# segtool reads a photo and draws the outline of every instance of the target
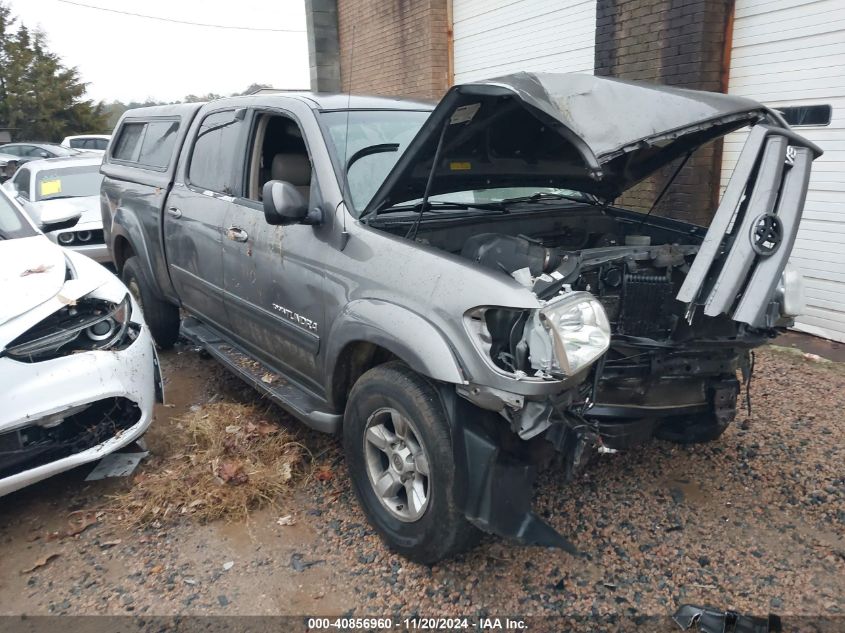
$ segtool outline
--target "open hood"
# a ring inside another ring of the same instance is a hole
[[[440,137],[443,142],[429,195],[495,187],[549,186],[574,189],[610,200],[664,166],[705,143],[765,117],[780,125],[778,117],[756,101],[734,96],[577,74],[518,73],[488,80],[454,86],[444,96],[365,209],[364,215],[404,201],[422,199]]]

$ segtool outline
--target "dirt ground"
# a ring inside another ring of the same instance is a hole
[[[612,616],[666,615],[688,602],[753,613],[845,617],[845,367],[788,349],[758,350],[750,417],[743,411],[724,437],[710,445],[686,448],[656,441],[635,452],[597,457],[581,480],[566,486],[554,470],[541,475],[534,507],[561,533],[570,536],[585,556],[577,558],[559,551],[524,547],[491,537],[460,558],[431,568],[411,564],[384,548],[357,508],[336,440],[300,428],[282,412],[274,409],[276,422],[293,427],[329,478],[306,478],[274,507],[255,512],[248,521],[200,525],[186,520],[176,525],[130,531],[119,523],[109,497],[131,485],[127,478],[85,483],[88,466],[0,499],[0,614],[234,614],[482,616],[489,614]],[[151,451],[177,417],[210,400],[251,401],[256,394],[196,352],[184,347],[162,354],[169,406],[160,406],[148,437]],[[64,536],[72,511],[99,511],[98,522],[76,536]],[[292,516],[294,525],[278,525],[278,518]]]

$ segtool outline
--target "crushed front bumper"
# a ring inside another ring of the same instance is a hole
[[[136,339],[125,349],[117,351],[90,351],[32,363],[19,362],[8,357],[0,357],[0,384],[4,384],[4,401],[0,416],[0,494],[4,495],[59,473],[96,460],[131,443],[144,433],[152,421],[154,405],[160,392],[160,378],[156,354],[148,328],[142,324]],[[14,458],[27,450],[31,459],[23,461]],[[70,437],[76,431],[77,438]]]

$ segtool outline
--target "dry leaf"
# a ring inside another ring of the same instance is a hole
[[[277,519],[276,523],[281,526],[291,526],[296,524],[295,520],[292,515],[287,515]]]
[[[261,377],[261,381],[267,384],[272,384],[274,381],[276,377],[272,374],[268,372],[269,373],[266,373]]]
[[[328,467],[324,466],[319,469],[316,473],[315,476],[318,481],[325,482],[332,480],[334,475],[332,470]]]
[[[218,469],[217,474],[225,483],[229,483],[233,485],[238,485],[246,483],[249,479],[248,475],[244,472],[241,464],[230,461],[223,461]]]
[[[46,555],[36,561],[34,565],[27,569],[22,570],[22,573],[29,573],[34,571],[46,565],[51,561],[59,556],[61,554],[55,552]]]
[[[121,544],[121,539],[114,539],[116,540],[107,541],[100,543],[100,547],[102,548],[106,548],[115,546]]]
[[[20,276],[23,277],[35,274],[45,273],[46,272],[53,268],[53,265],[46,265],[42,264],[34,268],[28,269],[22,272]]]
[[[96,524],[98,522],[97,511],[80,511],[72,512],[69,516],[69,527],[65,535],[68,536],[75,536],[81,533],[91,526]]]

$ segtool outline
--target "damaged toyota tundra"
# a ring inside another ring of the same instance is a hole
[[[0,190],[0,340],[0,382],[3,392],[0,413],[0,497],[59,473],[97,460],[139,439],[151,422],[156,398],[162,396],[155,349],[136,302],[118,278],[88,257],[62,248],[50,241],[41,231],[69,229],[79,221],[80,211],[61,207],[45,211],[37,228],[17,203]]]
[[[435,108],[415,101],[306,93],[271,94],[128,111],[103,162],[102,210],[109,248],[127,285],[137,289],[157,342],[166,347],[181,333],[314,429],[341,434],[353,487],[368,518],[389,545],[411,559],[431,563],[466,549],[482,531],[575,552],[574,545],[531,511],[532,486],[538,468],[556,462],[571,485],[592,454],[633,448],[654,437],[685,443],[716,440],[734,418],[742,381],[751,378],[750,352],[790,324],[803,305],[801,278],[786,265],[800,221],[812,162],[822,152],[792,131],[777,113],[748,99],[588,76],[522,73],[453,87]],[[679,170],[693,151],[745,127],[748,138],[709,228],[622,208],[614,203],[624,192],[660,170]]]

